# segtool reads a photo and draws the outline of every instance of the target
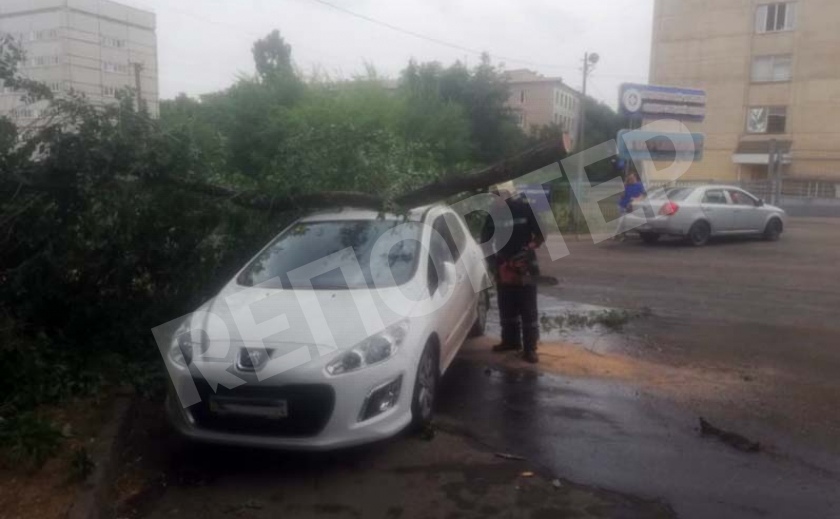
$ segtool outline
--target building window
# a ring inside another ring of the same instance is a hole
[[[748,109],[747,132],[753,134],[781,134],[786,132],[786,119],[787,118],[786,107],[752,107]]]
[[[766,4],[758,6],[756,13],[756,33],[764,33],[793,30],[795,28],[796,14],[796,4],[792,2]]]
[[[54,82],[50,82],[48,85],[51,91],[54,92],[60,92],[63,90],[63,86],[62,82],[58,81]]]
[[[61,59],[60,56],[55,55],[53,56],[35,56],[27,59],[23,62],[23,66],[30,67],[37,67],[57,65],[61,63]]]
[[[521,90],[520,93],[520,103],[524,103],[525,101],[525,90]]]
[[[42,30],[32,33],[30,33],[30,37],[35,41],[50,40],[58,38],[58,29],[49,29],[47,30]]]
[[[42,115],[42,111],[38,109],[34,108],[27,107],[23,107],[12,110],[13,117],[27,119],[31,119],[40,117]]]
[[[102,89],[102,95],[105,97],[115,97],[117,89],[116,87],[110,86],[103,86]]]
[[[103,46],[117,48],[125,48],[126,44],[125,40],[107,36],[102,36],[101,41]]]
[[[763,82],[786,81],[790,80],[792,76],[792,57],[789,55],[773,55],[769,56],[759,56],[753,58],[752,67],[752,81],[757,82]]]
[[[519,125],[524,127],[525,123],[525,116],[523,112],[518,112],[518,123]]]
[[[127,65],[123,64],[104,61],[102,64],[103,71],[113,73],[123,73],[123,74],[127,73]]]

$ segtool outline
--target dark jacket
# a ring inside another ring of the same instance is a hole
[[[526,200],[519,198],[510,198],[505,201],[512,215],[511,221],[495,222],[492,218],[488,217],[482,230],[481,237],[483,243],[493,238],[492,248],[495,254],[488,258],[489,267],[493,271],[497,284],[522,284],[522,276],[527,274],[534,275],[539,275],[539,269],[534,249],[528,247],[533,242],[538,248],[544,241],[544,237],[532,209]],[[495,230],[495,224],[513,227],[509,240],[505,243],[495,242],[503,238]]]

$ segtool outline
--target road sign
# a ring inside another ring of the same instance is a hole
[[[706,94],[704,90],[626,83],[621,85],[619,97],[619,108],[621,113],[629,117],[651,119],[661,119],[665,118],[701,121],[705,119],[706,109]]]
[[[620,130],[617,139],[620,158],[626,160],[688,161],[702,161],[705,139],[704,133],[673,133],[633,130]]]

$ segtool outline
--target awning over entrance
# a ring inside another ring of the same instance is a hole
[[[732,157],[733,163],[741,164],[769,165],[770,144],[770,140],[761,140],[759,141],[741,141]],[[790,153],[792,141],[788,140],[776,140],[777,149],[782,152],[782,163],[789,164],[791,160]]]

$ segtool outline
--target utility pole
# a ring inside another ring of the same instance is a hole
[[[769,141],[768,160],[768,178],[770,181],[771,195],[771,199],[770,203],[774,205],[778,204],[777,195],[777,186],[778,180],[777,175],[778,161],[777,163],[778,143],[776,139],[772,139]]]
[[[585,145],[586,115],[587,86],[588,76],[600,59],[599,54],[586,52],[584,56],[583,72],[582,93],[580,104],[580,112],[577,142],[575,146],[575,153],[580,154],[583,150]],[[585,169],[581,157],[580,160],[576,179],[570,178],[569,193],[569,204],[571,224],[577,236],[577,213],[575,210],[575,190],[572,183],[585,178]]]
[[[139,112],[141,108],[142,104],[142,92],[141,77],[141,73],[143,69],[143,64],[135,61],[132,65],[134,69],[136,92],[137,111]]]

